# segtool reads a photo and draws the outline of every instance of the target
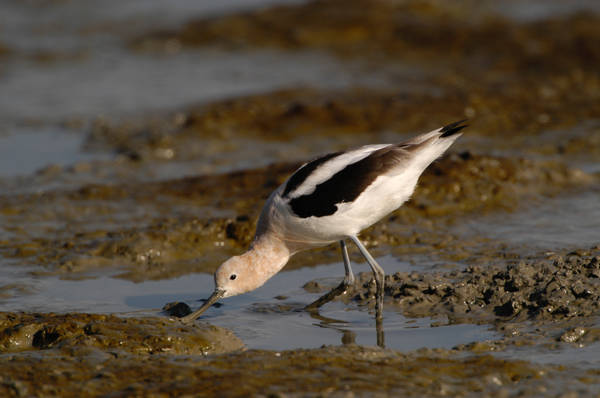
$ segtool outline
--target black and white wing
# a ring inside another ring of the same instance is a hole
[[[354,201],[380,176],[395,170],[407,167],[416,159],[420,150],[435,146],[436,142],[455,135],[464,127],[462,121],[451,124],[429,133],[423,134],[400,144],[367,145],[351,151],[331,153],[318,158],[304,165],[289,178],[281,195],[282,199],[288,204],[295,215],[301,218],[328,216],[334,214],[338,209],[337,205]],[[435,152],[430,160],[428,155],[421,156],[428,164],[446,148]],[[447,141],[454,141],[455,137]]]

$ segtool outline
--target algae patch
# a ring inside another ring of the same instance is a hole
[[[183,355],[203,355],[235,351],[244,348],[243,343],[229,331],[215,326],[203,324],[185,325],[176,320],[156,318],[124,318],[111,315],[101,315],[74,313],[65,315],[50,313],[40,314],[0,313],[0,352],[4,353],[52,349],[62,352],[68,352],[75,349],[96,349],[109,352],[113,351],[141,355],[164,353]]]

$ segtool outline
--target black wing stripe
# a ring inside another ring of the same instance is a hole
[[[327,154],[312,161],[308,163],[296,171],[288,180],[282,196],[285,197],[298,188],[308,177],[316,169],[327,161],[341,154],[343,152],[337,152],[333,153]]]
[[[337,204],[353,201],[379,176],[397,165],[401,156],[407,153],[397,146],[388,146],[375,151],[368,156],[354,163],[348,165],[330,178],[317,186],[312,193],[292,199],[289,203],[294,213],[301,218],[307,218],[312,216],[321,217],[334,214],[338,209]]]

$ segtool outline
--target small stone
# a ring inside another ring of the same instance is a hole
[[[184,317],[192,312],[190,306],[183,302],[172,302],[164,305],[162,309],[164,312],[171,316],[178,317]]]
[[[564,333],[560,336],[560,341],[569,343],[573,343],[579,340],[586,333],[586,329],[585,329],[581,327],[577,327]]]

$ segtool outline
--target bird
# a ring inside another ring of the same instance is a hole
[[[371,268],[376,284],[376,320],[382,318],[385,273],[358,238],[359,233],[398,208],[410,198],[423,171],[449,148],[462,134],[466,120],[461,120],[397,144],[371,144],[354,149],[326,154],[302,165],[289,178],[270,194],[260,214],[254,238],[247,251],[240,255],[232,257],[220,265],[214,275],[215,288],[213,292],[199,309],[181,318],[186,323],[194,321],[218,300],[248,292],[258,288],[282,269],[292,255],[300,251],[339,242],[345,270],[345,277],[339,286],[304,308],[317,308],[343,293],[355,280],[348,255],[347,240],[354,243]]]

